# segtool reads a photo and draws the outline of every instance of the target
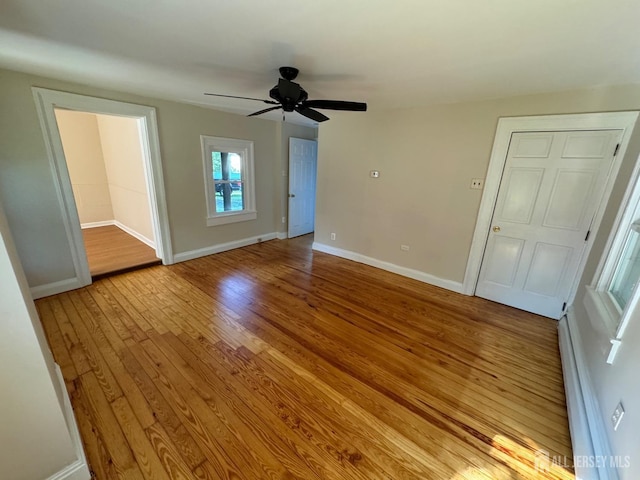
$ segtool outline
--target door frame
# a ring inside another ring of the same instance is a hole
[[[137,119],[141,143],[154,234],[157,254],[165,265],[174,263],[171,242],[158,132],[155,108],[150,107],[36,87],[32,87],[32,90],[50,164],[67,237],[71,251],[76,276],[76,280],[73,285],[66,282],[61,291],[77,288],[91,284],[91,277],[82,235],[81,226],[66,160],[55,114],[55,108],[116,116],[123,116]]]
[[[620,146],[617,152],[608,175],[602,197],[596,209],[589,238],[580,260],[578,271],[567,302],[570,306],[575,298],[576,291],[600,224],[621,164],[626,152],[632,132],[638,117],[639,111],[615,112],[517,117],[503,117],[499,118],[482,196],[464,278],[462,292],[467,295],[474,295],[479,278],[480,270],[486,246],[509,147],[512,135],[519,132],[573,131],[590,130],[623,130]]]

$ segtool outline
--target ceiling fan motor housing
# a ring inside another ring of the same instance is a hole
[[[280,103],[282,106],[284,111],[289,112],[293,112],[296,106],[301,102],[307,100],[308,96],[307,92],[298,84],[285,79],[286,80],[281,79],[278,84],[269,91],[269,96]]]

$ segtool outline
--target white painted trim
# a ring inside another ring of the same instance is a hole
[[[60,136],[55,118],[53,101],[48,98],[47,91],[40,92],[33,88],[33,93],[40,124],[44,137],[46,150],[54,180],[54,185],[60,206],[64,226],[72,257],[75,273],[80,287],[91,284],[91,277],[81,232],[79,218]]]
[[[253,220],[257,218],[255,190],[254,144],[252,140],[235,139],[202,135],[200,135],[203,164],[203,173],[207,211],[206,225],[211,226]],[[242,165],[242,176],[244,203],[244,210],[231,212],[216,212],[216,195],[211,156],[213,152],[225,152],[236,153],[241,157]]]
[[[640,176],[640,156],[636,161],[632,174],[628,182],[625,194],[619,208],[604,249],[604,253],[600,260],[592,281],[592,285],[598,290],[606,290],[614,274],[618,256],[621,255],[624,244],[626,239],[626,235],[618,235],[618,232],[623,225],[627,229],[633,221],[633,217],[636,212],[636,208],[628,208],[632,205],[636,206],[640,204],[640,187],[637,187]],[[609,252],[617,252],[616,258],[609,260],[610,256]]]
[[[206,224],[208,227],[241,222],[255,220],[257,219],[257,211],[253,210],[243,210],[236,212],[230,212],[220,213],[206,219]]]
[[[156,250],[156,246],[154,241],[148,238],[129,227],[116,220],[115,220],[113,224],[114,225],[130,235],[144,243],[150,247]]]
[[[281,240],[288,239],[288,233],[286,232],[277,232],[277,238]]]
[[[197,258],[230,250],[275,239],[278,235],[274,232],[265,234],[216,245],[203,248],[175,254],[174,257],[174,262],[177,263],[190,260]]]
[[[582,341],[576,316],[571,306],[566,316],[560,320],[559,329],[560,350],[563,369],[568,410],[574,455],[594,455],[612,459],[612,452],[609,444],[604,422],[596,395],[594,391],[584,354]],[[601,464],[597,469],[576,468],[576,479],[616,480],[619,478],[616,469]]]
[[[463,293],[471,296],[475,293],[482,260],[486,246],[489,231],[508,150],[512,134],[517,132],[538,131],[619,129],[623,131],[619,150],[613,162],[600,204],[597,209],[592,224],[592,233],[583,251],[577,274],[567,303],[571,305],[575,296],[579,281],[598,230],[621,163],[625,155],[632,131],[640,112],[610,112],[569,115],[554,115],[544,116],[499,118],[483,193],[467,264],[463,285]]]
[[[71,290],[80,288],[86,285],[78,277],[72,278],[37,286],[29,288],[33,299],[37,299],[57,294]]]
[[[640,156],[637,160],[627,186],[624,197],[621,203],[594,276],[591,285],[587,287],[583,302],[587,310],[591,322],[596,332],[606,334],[611,345],[607,359],[607,363],[612,364],[621,344],[624,333],[632,318],[637,306],[640,302],[640,288],[636,287],[622,312],[608,291],[619,263],[630,234],[631,225],[640,213]]]
[[[88,229],[115,225],[115,220],[108,220],[104,221],[92,222],[82,223],[81,225],[81,229]]]
[[[559,345],[561,356],[567,407],[573,452],[575,456],[582,456],[593,457],[594,453],[586,410],[579,381],[573,346],[571,340],[566,317],[562,317],[558,325]],[[577,477],[583,480],[599,480],[599,475],[593,469],[583,472],[579,467],[576,471]]]
[[[63,396],[63,411],[72,443],[75,449],[77,459],[73,462],[51,476],[46,480],[89,480],[91,475],[83,447],[79,431],[61,371],[59,366],[55,363],[55,369],[57,377]]]
[[[360,254],[355,252],[337,248],[320,243],[314,242],[311,249],[375,267],[429,284],[462,294],[462,283],[442,278],[420,271],[401,266]]]
[[[80,223],[55,115],[54,109],[59,108],[101,114],[131,117],[137,119],[142,145],[148,187],[152,211],[152,220],[156,243],[156,252],[165,264],[172,264],[173,260],[162,165],[161,161],[156,114],[155,108],[110,100],[33,87],[32,90],[47,150],[64,224],[72,254],[75,272],[81,287],[90,284],[91,278],[83,242]]]

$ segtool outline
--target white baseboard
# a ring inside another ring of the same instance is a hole
[[[55,363],[55,368],[62,393],[63,391],[64,413],[70,436],[76,452],[76,460],[51,476],[46,480],[91,480],[91,475],[90,470],[87,462],[80,435],[62,374],[59,366]]]
[[[463,283],[441,278],[424,272],[404,267],[367,256],[354,252],[333,247],[318,242],[314,242],[312,248],[315,250],[358,262],[362,263],[426,283],[459,293],[463,293]]]
[[[281,240],[289,238],[288,237],[288,233],[286,232],[277,232],[277,238]]]
[[[578,323],[573,308],[570,307],[566,316],[559,321],[559,334],[560,348],[573,450],[574,456],[597,456],[603,458],[613,458],[598,401],[594,391],[584,355]],[[589,468],[576,464],[576,480],[618,480],[618,475],[616,470],[605,465]],[[588,320],[584,319],[587,324]]]
[[[201,257],[234,249],[266,241],[272,240],[277,238],[277,234],[274,232],[265,234],[216,245],[211,246],[195,250],[174,254],[174,262],[177,263],[190,260]]]
[[[81,228],[83,229],[98,228],[96,227],[110,226],[115,224],[115,220],[108,220],[106,221],[91,222],[85,223],[81,223]]]
[[[130,235],[134,237],[147,245],[155,250],[155,242],[127,226],[116,220],[115,220],[113,224]]]
[[[78,277],[72,278],[30,288],[31,296],[35,299],[41,298],[57,294],[71,290],[80,288],[84,286]]]
[[[108,226],[116,226],[130,235],[144,243],[155,250],[155,242],[136,231],[125,225],[117,220],[108,220],[106,221],[83,223],[81,224],[81,228],[84,229],[94,228]]]

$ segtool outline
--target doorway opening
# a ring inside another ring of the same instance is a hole
[[[61,139],[80,223],[91,276],[93,280],[102,276],[161,263],[156,251],[155,234],[153,230],[152,214],[139,126],[137,118],[101,114],[56,108],[55,113],[58,129]]]
[[[128,120],[135,125],[137,134],[129,133],[130,138],[133,145],[137,136],[137,147],[141,153],[143,162],[142,168],[147,196],[146,204],[150,211],[151,233],[144,234],[143,227],[133,227],[128,233],[134,230],[138,234],[138,241],[142,238],[149,240],[155,250],[154,258],[159,258],[165,266],[174,262],[171,243],[158,132],[155,108],[146,106],[33,87],[32,89],[50,163],[59,203],[60,211],[65,228],[73,264],[74,277],[51,285],[45,291],[34,293],[35,298],[55,294],[89,285],[92,281],[78,208],[56,115],[61,111],[83,112],[103,116],[112,122],[116,120]],[[126,196],[112,197],[107,176],[107,186],[98,187],[108,191],[112,201],[111,211],[120,210],[121,203],[130,208]],[[120,222],[116,229],[121,230],[125,223],[114,215],[113,222]],[[130,179],[124,174],[124,186],[133,190],[129,184]],[[91,192],[88,197],[101,197]]]

